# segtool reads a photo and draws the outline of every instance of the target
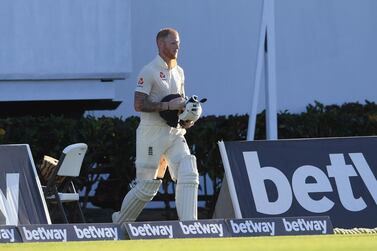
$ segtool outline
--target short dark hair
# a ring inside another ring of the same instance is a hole
[[[178,33],[175,29],[171,28],[164,28],[160,30],[157,34],[156,38],[156,42],[160,39],[165,38],[170,34],[178,34]]]

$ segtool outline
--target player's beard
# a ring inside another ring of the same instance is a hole
[[[169,50],[168,56],[170,60],[176,60],[178,56],[178,50],[174,51],[176,50],[170,52]]]
[[[170,49],[170,48],[166,46],[164,50],[164,54],[167,59],[171,60],[175,60],[177,59],[179,50],[177,49]]]

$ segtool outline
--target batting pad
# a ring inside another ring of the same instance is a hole
[[[177,212],[178,216],[181,221],[190,220],[197,220],[197,204],[198,188],[198,184],[180,184],[178,183],[176,187],[176,204]]]
[[[177,178],[177,183],[186,184],[199,184],[199,176],[197,168],[196,159],[197,158],[193,155],[187,155],[180,161],[178,169]]]
[[[112,219],[114,223],[122,223],[128,221],[135,221],[138,216],[141,212],[147,203],[152,200],[157,193],[162,182],[161,180],[140,180],[137,184],[132,190],[128,192],[124,199],[122,203],[121,210],[113,214]]]
[[[198,191],[199,177],[196,164],[196,159],[194,155],[189,155],[184,158],[179,165],[176,190],[176,206],[179,219],[183,221],[186,220],[197,220],[197,201]]]

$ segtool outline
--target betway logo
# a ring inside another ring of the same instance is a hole
[[[132,235],[135,237],[141,236],[144,237],[164,237],[173,238],[173,226],[171,225],[157,225],[145,224],[138,226],[133,226],[133,224],[127,224],[130,230]]]
[[[116,227],[98,227],[94,226],[82,227],[78,227],[74,224],[74,230],[78,239],[109,239],[118,240],[118,232]]]
[[[22,227],[22,230],[27,241],[61,241],[66,242],[67,240],[67,230],[65,229],[50,229],[42,227],[38,227],[37,229],[30,229],[30,230],[26,227]]]
[[[14,229],[0,229],[0,240],[9,240],[9,242],[14,242],[15,240],[15,234]]]
[[[252,220],[245,220],[244,222],[240,222],[238,223],[232,220],[230,220],[230,226],[232,230],[232,232],[236,234],[243,233],[253,233],[257,234],[260,233],[272,235],[275,235],[275,222],[271,221],[261,222],[255,222]]]
[[[199,222],[189,223],[179,222],[179,224],[181,228],[184,235],[199,235],[212,234],[217,235],[220,237],[224,236],[223,226],[221,224],[211,223],[203,223]]]
[[[6,220],[6,225],[18,225],[18,212],[19,198],[18,200],[19,194],[19,173],[7,173],[6,176],[6,196],[2,193],[4,192],[0,190],[0,210],[1,212],[4,216]]]
[[[355,170],[356,169],[375,202],[377,205],[377,181],[362,153],[348,153],[355,167],[351,165],[345,164],[344,154],[329,154],[330,161],[331,165],[326,166],[327,174],[317,167],[312,165],[304,165],[297,168],[292,175],[292,186],[287,177],[279,169],[269,166],[261,167],[257,152],[252,151],[243,153],[252,193],[257,211],[264,214],[275,215],[284,213],[290,209],[294,195],[300,205],[307,210],[314,213],[321,213],[329,211],[334,205],[334,202],[324,195],[319,199],[314,200],[310,197],[310,193],[318,193],[333,192],[329,178],[334,178],[340,201],[344,208],[350,211],[360,211],[366,208],[367,206],[362,196],[355,199],[350,181],[350,177],[358,176]],[[275,184],[278,194],[276,201],[269,201],[265,185],[265,180],[269,180]],[[311,177],[315,179],[315,183],[306,183],[307,177]]]
[[[303,219],[291,220],[287,220],[284,218],[282,218],[284,227],[287,232],[297,232],[314,231],[318,231],[324,234],[328,233],[327,232],[327,224],[326,220],[307,220]]]

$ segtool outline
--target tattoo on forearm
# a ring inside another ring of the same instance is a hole
[[[158,112],[163,110],[163,103],[161,102],[154,102],[150,101],[148,98],[145,98],[144,101],[141,112],[142,111],[145,112]]]
[[[147,112],[157,112],[168,109],[167,108],[163,106],[167,104],[165,104],[161,102],[153,102],[149,100],[148,95],[139,92],[135,92],[135,107],[136,111]]]

